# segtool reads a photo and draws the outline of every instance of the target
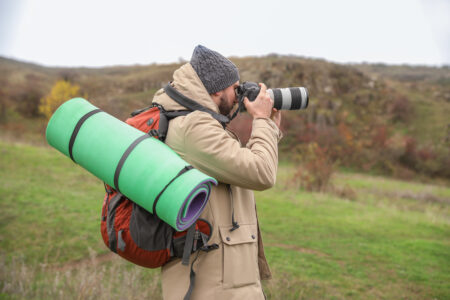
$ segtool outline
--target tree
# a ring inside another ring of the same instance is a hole
[[[46,89],[46,87],[43,83],[42,77],[32,73],[30,73],[25,76],[25,82],[18,84],[15,88],[10,91],[11,100],[14,102],[16,111],[20,113],[22,116],[29,117],[38,117],[40,113],[39,109],[40,103]]]
[[[45,97],[41,99],[41,104],[39,107],[39,111],[49,119],[57,108],[66,101],[70,99],[81,95],[80,92],[80,87],[77,85],[64,80],[59,80],[53,86],[50,93]]]

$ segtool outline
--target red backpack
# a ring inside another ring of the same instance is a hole
[[[112,251],[131,262],[144,267],[153,268],[160,267],[175,257],[182,258],[182,263],[188,266],[190,254],[198,250],[208,251],[219,248],[216,244],[206,245],[212,233],[212,227],[206,220],[200,219],[186,231],[177,232],[169,225],[130,200],[110,186],[105,184],[106,193],[103,204],[101,222],[101,232],[105,245]],[[159,139],[164,142],[167,131],[169,120],[178,116],[187,115],[191,111],[181,111],[167,112],[161,105],[155,104],[149,107],[133,112],[131,118],[127,119],[126,123]]]

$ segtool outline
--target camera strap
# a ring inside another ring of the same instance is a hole
[[[243,111],[245,107],[243,101],[243,100],[246,95],[243,95],[238,98],[238,107],[234,112],[232,116],[230,117],[230,121],[234,119],[240,111]]]
[[[228,117],[217,113],[201,105],[195,101],[189,98],[182,94],[173,87],[170,81],[164,88],[165,93],[171,98],[179,104],[188,109],[192,111],[197,111],[195,110],[206,112],[208,113],[215,119],[225,128],[227,124],[231,121]]]

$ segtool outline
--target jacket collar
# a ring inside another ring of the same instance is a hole
[[[218,106],[214,102],[209,94],[195,71],[190,63],[186,63],[174,72],[172,85],[181,93],[185,96],[195,101],[205,107],[219,114]],[[167,110],[180,110],[184,109],[183,107],[167,96],[163,90],[159,90],[155,95],[152,101],[160,104]]]

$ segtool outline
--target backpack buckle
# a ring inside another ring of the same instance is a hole
[[[159,131],[155,129],[151,129],[148,133],[148,135],[149,135],[153,137],[159,137]]]
[[[215,244],[207,245],[206,245],[200,248],[200,250],[205,252],[209,252],[213,250],[215,250],[219,248],[219,245],[214,243]]]

